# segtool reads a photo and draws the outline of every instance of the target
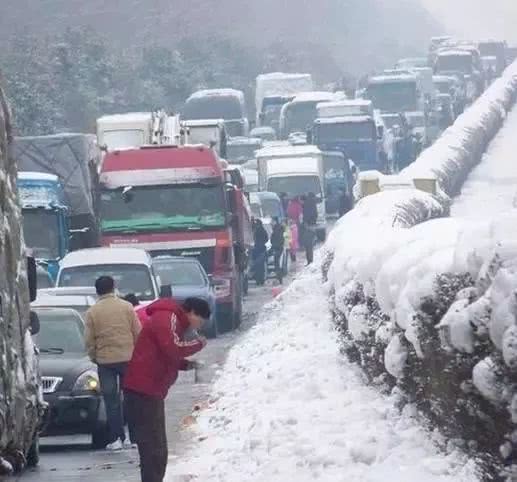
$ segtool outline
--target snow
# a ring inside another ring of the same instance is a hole
[[[230,353],[224,369],[213,389],[211,406],[199,415],[197,431],[200,441],[184,461],[170,465],[167,480],[171,481],[181,474],[190,474],[204,481],[242,482],[248,481],[269,482],[291,480],[304,481],[395,481],[399,482],[464,481],[478,481],[474,464],[454,450],[441,453],[436,444],[442,441],[438,435],[428,432],[421,427],[411,406],[406,406],[401,413],[394,407],[396,395],[388,397],[365,385],[358,368],[346,361],[340,353],[339,345],[323,301],[326,295],[319,274],[320,266],[308,270],[272,303],[264,308],[261,320]]]
[[[310,145],[299,146],[283,145],[274,145],[272,146],[267,146],[259,150],[255,153],[257,158],[295,157],[310,157],[321,156],[321,151],[316,146]]]
[[[301,103],[308,102],[322,102],[331,101],[335,99],[340,98],[340,95],[332,92],[324,91],[310,91],[308,92],[302,92],[296,95],[294,99],[291,102],[291,104]]]
[[[59,180],[58,176],[52,174],[37,172],[18,172],[18,180],[37,181],[45,181],[58,182]]]
[[[390,374],[396,378],[403,378],[408,356],[407,348],[402,344],[402,336],[398,335],[392,337],[385,350],[385,363],[386,369]]]
[[[244,102],[244,96],[243,92],[239,90],[226,88],[220,89],[209,89],[201,90],[194,92],[186,101],[188,104],[189,100],[204,98],[207,97],[217,96],[232,97],[238,97],[239,101]]]
[[[103,116],[97,119],[97,126],[104,128],[113,125],[132,125],[137,124],[137,125],[150,123],[152,120],[152,112],[132,112],[130,113],[117,114],[107,115]]]
[[[416,82],[418,78],[414,75],[406,75],[400,74],[402,75],[382,75],[371,77],[369,78],[368,83],[371,85],[388,83],[407,82]]]

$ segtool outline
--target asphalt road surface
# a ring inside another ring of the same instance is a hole
[[[181,373],[178,381],[170,391],[166,402],[167,428],[169,447],[169,465],[173,463],[189,445],[191,431],[184,429],[193,411],[208,399],[212,382],[218,371],[223,367],[228,351],[257,321],[259,312],[262,306],[273,298],[273,287],[276,282],[271,280],[263,287],[257,287],[251,282],[249,294],[245,301],[243,322],[239,330],[209,341],[209,345],[196,357],[205,364],[196,377],[193,372]],[[6,479],[10,481],[33,482],[136,482],[140,480],[138,466],[138,455],[136,450],[130,449],[118,452],[93,451],[89,444],[89,435],[75,437],[55,437],[42,439],[40,465],[36,469],[26,471],[23,475]],[[284,287],[293,279],[296,270],[284,281]],[[178,477],[178,482],[189,478]],[[296,269],[300,269],[301,259]]]

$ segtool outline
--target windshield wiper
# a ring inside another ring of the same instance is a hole
[[[64,353],[64,349],[60,348],[56,348],[52,347],[53,348],[43,348],[39,349],[40,353],[58,354],[62,354]]]

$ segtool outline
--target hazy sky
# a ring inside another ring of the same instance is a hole
[[[456,34],[468,38],[490,37],[506,39],[510,42],[517,44],[517,0],[421,0],[427,8],[438,17],[446,27]]]

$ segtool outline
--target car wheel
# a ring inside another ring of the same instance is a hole
[[[36,434],[33,439],[32,444],[27,454],[27,466],[30,467],[36,467],[38,464],[40,460],[40,451],[39,434]]]
[[[94,450],[101,450],[105,448],[110,442],[109,437],[109,432],[107,423],[99,423],[91,435],[92,439],[91,445]]]

